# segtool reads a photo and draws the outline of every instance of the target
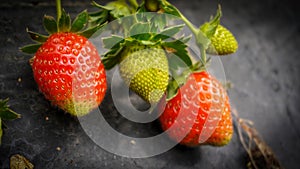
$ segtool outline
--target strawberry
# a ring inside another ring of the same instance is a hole
[[[238,48],[238,44],[234,36],[228,29],[221,25],[218,25],[214,34],[211,38],[211,44],[207,50],[208,53],[215,53],[219,55],[224,55],[231,54],[236,52]]]
[[[132,45],[125,48],[121,55],[121,61],[119,65],[120,75],[124,79],[126,84],[130,86],[130,88],[145,100],[149,102],[149,103],[153,103],[158,102],[164,93],[167,87],[168,83],[168,63],[166,55],[164,51],[160,46],[144,45],[140,45]]]
[[[52,105],[56,106],[74,116],[82,116],[87,114],[99,105],[103,99],[106,91],[106,77],[105,70],[97,50],[95,46],[86,38],[92,35],[95,31],[99,29],[99,25],[82,31],[86,24],[88,19],[87,11],[84,11],[77,16],[71,25],[70,17],[63,10],[60,17],[59,15],[57,21],[52,16],[45,16],[44,21],[44,26],[50,34],[50,36],[41,35],[30,31],[28,31],[29,35],[36,41],[40,42],[40,43],[23,47],[21,50],[28,53],[35,53],[34,57],[29,60],[32,67],[34,78],[40,91],[44,94],[45,98],[51,101]]]
[[[208,22],[204,23],[200,28],[200,31],[210,40],[210,44],[209,44],[207,49],[206,52],[210,54],[224,55],[231,54],[236,52],[238,48],[238,43],[233,34],[226,28],[220,24],[220,19],[222,15],[221,9],[220,5],[217,11],[217,12],[217,13],[214,18],[213,18]]]
[[[165,104],[165,108],[159,119],[163,130],[167,131],[168,135],[174,140],[180,142],[180,144],[193,147],[202,144],[206,144],[218,146],[226,145],[231,139],[233,131],[230,110],[229,100],[225,90],[219,82],[215,78],[205,71],[191,73],[187,79],[185,84],[178,89],[178,93]]]
[[[183,25],[177,25],[172,27],[168,27],[162,30],[158,27],[159,23],[156,19],[158,19],[158,17],[151,16],[154,14],[136,15],[136,21],[133,17],[132,20],[133,24],[128,25],[128,17],[125,21],[119,20],[121,30],[125,30],[124,37],[117,35],[113,35],[103,38],[104,47],[110,50],[104,55],[103,62],[106,69],[110,69],[119,64],[119,71],[122,78],[129,88],[137,94],[148,103],[153,104],[157,103],[161,99],[167,88],[169,79],[169,62],[168,60],[170,55],[176,55],[186,61],[188,65],[192,63],[187,53],[185,44],[184,43],[187,39],[172,40],[168,39],[177,33],[183,28]],[[164,41],[166,38],[169,41]],[[160,34],[157,32],[163,32]],[[158,24],[151,24],[156,23]]]

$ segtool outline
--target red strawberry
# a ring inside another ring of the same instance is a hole
[[[196,146],[202,144],[207,144],[219,146],[225,145],[230,141],[233,131],[230,110],[230,106],[227,94],[221,83],[220,83],[212,76],[204,71],[202,72],[195,72],[190,75],[184,85],[179,88],[177,95],[167,102],[164,111],[159,119],[163,130],[167,131],[168,135],[174,140],[180,142],[180,144],[188,146]]]
[[[85,37],[72,33],[54,33],[47,40],[38,50],[32,60],[32,66],[34,77],[38,85],[40,90],[51,103],[74,115],[79,115],[79,116],[87,114],[92,108],[96,108],[101,102],[104,97],[106,89],[106,79],[104,67],[101,62],[100,57],[95,46],[88,41]]]
[[[100,57],[96,48],[86,37],[90,36],[99,29],[99,25],[94,27],[83,30],[87,24],[88,16],[86,10],[79,14],[71,24],[70,16],[60,9],[58,9],[60,14],[57,20],[50,16],[44,16],[44,26],[50,35],[51,36],[42,35],[29,31],[28,32],[32,39],[40,43],[23,47],[21,50],[27,53],[36,53],[30,61],[32,67],[34,78],[40,90],[48,100],[50,100],[52,104],[75,116],[81,116],[85,115],[100,104],[104,97],[107,88],[106,83],[106,76],[104,66],[101,61]]]

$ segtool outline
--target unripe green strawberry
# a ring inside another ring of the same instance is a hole
[[[121,54],[121,61],[119,65],[119,68],[121,76],[124,80],[127,85],[135,92],[145,100],[150,103],[154,103],[158,102],[163,95],[167,87],[169,78],[168,73],[168,63],[166,55],[164,51],[161,46],[157,45],[142,45],[136,44],[129,46],[125,47],[125,48]]]
[[[224,55],[231,54],[236,52],[238,48],[238,43],[234,36],[228,29],[221,25],[218,25],[216,30],[214,34],[211,38],[211,44],[207,50],[207,52],[213,54]]]

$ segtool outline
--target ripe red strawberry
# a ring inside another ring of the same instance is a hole
[[[230,140],[233,133],[229,101],[226,92],[220,83],[212,76],[206,72],[195,72],[190,75],[184,85],[179,88],[177,95],[167,102],[164,111],[159,119],[163,130],[167,131],[168,135],[174,140],[183,145],[190,146],[196,146],[202,144],[207,144],[219,146],[227,144]]]
[[[82,31],[81,31],[86,25],[88,18],[87,12],[85,11],[79,14],[71,24],[70,16],[63,11],[56,21],[53,17],[45,16],[44,21],[44,26],[50,34],[50,36],[41,35],[30,31],[28,31],[33,40],[40,42],[40,43],[23,47],[21,50],[28,53],[35,53],[34,57],[29,61],[32,67],[34,78],[40,90],[48,100],[50,100],[53,105],[58,107],[74,116],[82,116],[87,114],[99,105],[103,99],[106,91],[106,76],[104,66],[101,61],[100,57],[96,48],[86,37],[90,36],[100,27],[98,26]]]
[[[104,67],[101,61],[95,46],[88,41],[85,37],[72,33],[54,33],[47,40],[38,50],[32,60],[32,66],[34,77],[38,85],[40,90],[51,103],[74,115],[86,115],[92,108],[96,108],[101,102],[104,97],[106,89],[106,79]]]

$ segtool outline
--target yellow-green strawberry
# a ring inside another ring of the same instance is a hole
[[[121,61],[119,65],[120,74],[123,79],[128,86],[135,92],[145,100],[150,103],[154,103],[158,102],[164,93],[167,87],[169,78],[168,71],[168,63],[165,51],[164,51],[160,45],[145,45],[135,44],[124,48],[124,49],[121,53]]]
[[[160,21],[154,20],[159,17],[148,16],[144,15],[137,15],[136,20],[132,17],[133,24],[128,27],[128,23],[120,21],[121,30],[126,30],[124,36],[114,35],[109,36],[102,39],[105,48],[110,50],[103,57],[103,63],[106,69],[110,69],[119,64],[119,71],[122,78],[129,88],[137,94],[148,103],[153,104],[157,103],[161,99],[167,88],[169,79],[169,66],[175,68],[179,63],[175,62],[169,65],[169,61],[175,55],[183,60],[188,66],[191,65],[191,61],[187,53],[185,43],[190,38],[173,39],[169,38],[176,34],[182,29],[184,25],[176,25],[172,27],[163,28],[162,30],[158,26]],[[168,38],[168,42],[164,40]]]
[[[207,50],[206,48],[206,52],[210,54],[225,55],[231,54],[236,52],[238,48],[238,43],[236,39],[232,33],[226,28],[220,24],[220,20],[221,16],[222,15],[220,5],[219,8],[215,17],[208,22],[204,23],[200,28],[200,29],[210,41],[210,45],[209,43]]]
[[[220,55],[224,55],[231,54],[236,52],[238,48],[238,43],[234,36],[228,29],[221,25],[218,25],[216,30],[214,34],[211,38],[211,44],[207,50],[208,53],[216,54]]]

